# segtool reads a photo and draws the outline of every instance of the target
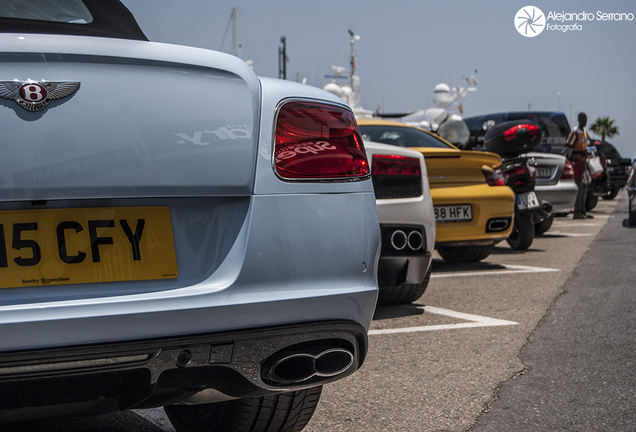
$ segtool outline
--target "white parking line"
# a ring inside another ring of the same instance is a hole
[[[613,215],[605,214],[595,214],[593,219],[582,219],[575,220],[571,218],[567,218],[553,221],[553,225],[570,226],[597,226],[593,222],[597,219],[608,219]]]
[[[553,226],[566,227],[592,227],[599,226],[602,224],[594,223],[553,223],[552,227]]]
[[[497,275],[506,274],[529,273],[554,272],[561,271],[558,269],[537,267],[516,265],[510,265],[500,264],[508,270],[481,271],[448,273],[438,274],[434,273],[429,277],[434,278],[457,277],[470,276]]]
[[[498,326],[517,325],[519,323],[476,315],[463,313],[441,308],[430,306],[418,306],[426,312],[465,320],[471,322],[463,323],[440,325],[434,325],[415,327],[388,329],[370,330],[367,334],[374,335],[408,333],[430,331],[455,329]]]
[[[558,231],[549,231],[543,234],[544,237],[548,237],[552,235],[554,236],[563,237],[583,237],[592,236],[592,234],[588,233],[567,233],[563,232],[556,230]]]

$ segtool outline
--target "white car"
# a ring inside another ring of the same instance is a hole
[[[365,148],[370,162],[382,237],[382,245],[378,271],[379,297],[377,302],[381,305],[413,302],[422,296],[427,286],[431,271],[431,256],[435,243],[435,218],[424,159],[422,153],[411,149],[372,142],[365,142]]]

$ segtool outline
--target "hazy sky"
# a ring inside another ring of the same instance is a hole
[[[322,76],[331,73],[331,65],[349,66],[349,28],[361,37],[355,46],[363,107],[388,112],[402,112],[431,107],[434,86],[442,81],[453,87],[478,70],[478,90],[462,100],[465,116],[501,111],[522,110],[561,110],[571,119],[580,111],[587,112],[590,123],[599,116],[608,116],[616,121],[621,135],[611,140],[624,157],[636,157],[636,120],[633,116],[636,99],[636,17],[632,21],[598,20],[602,13],[636,13],[636,2],[624,0],[554,0],[550,1],[502,0],[379,1],[375,0],[216,0],[122,0],[136,16],[148,39],[219,50],[224,39],[223,51],[230,52],[232,33],[228,26],[233,6],[238,8],[238,39],[241,59],[252,59],[257,75],[278,78],[278,50],[281,35],[287,38],[287,79],[306,78],[308,84],[322,87],[329,81]],[[516,31],[514,20],[518,11],[530,5],[539,8],[548,19],[551,13],[576,13],[577,17],[565,16],[562,21],[547,19],[547,28],[535,38],[524,37]],[[551,26],[577,26],[564,33]]]

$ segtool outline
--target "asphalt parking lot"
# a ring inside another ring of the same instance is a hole
[[[626,205],[623,200],[601,201],[593,213],[595,218],[586,220],[556,219],[551,230],[536,239],[529,251],[517,252],[502,244],[484,262],[468,265],[450,265],[438,258],[434,260],[434,270],[428,290],[416,304],[386,307],[377,309],[370,331],[370,351],[367,361],[359,372],[341,381],[325,386],[319,407],[305,431],[313,432],[338,431],[464,431],[473,429],[478,420],[486,418],[502,387],[514,377],[524,374],[529,368],[520,355],[562,293],[565,285],[574,274],[581,260],[610,218],[626,217],[620,209]],[[89,419],[48,420],[21,426],[18,430],[57,431],[174,431],[161,409],[111,414]]]
[[[520,352],[561,293],[565,284],[573,274],[579,262],[609,218],[618,201],[601,201],[593,213],[595,218],[586,220],[556,219],[551,230],[535,240],[530,250],[520,253],[500,244],[492,255],[481,263],[469,265],[450,265],[436,259],[429,288],[416,305],[378,308],[371,330],[371,350],[368,361],[356,375],[326,387],[318,410],[306,430],[311,432],[330,431],[468,431],[495,400],[498,387],[509,379],[525,372],[526,366],[519,358]]]

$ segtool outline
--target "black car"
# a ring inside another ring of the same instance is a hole
[[[464,118],[470,132],[470,138],[463,148],[468,149],[481,145],[485,134],[484,124],[488,127],[504,122],[516,120],[529,120],[540,126],[542,136],[540,145],[534,151],[549,153],[558,153],[560,154],[571,131],[569,123],[565,114],[561,112],[539,111],[520,111],[518,112],[505,112],[486,114]]]
[[[610,142],[594,141],[590,142],[595,146],[597,154],[601,156],[605,159],[606,170],[609,180],[609,192],[601,197],[605,199],[611,199],[615,198],[619,191],[626,185],[631,169],[631,159],[622,158],[616,148]]]

